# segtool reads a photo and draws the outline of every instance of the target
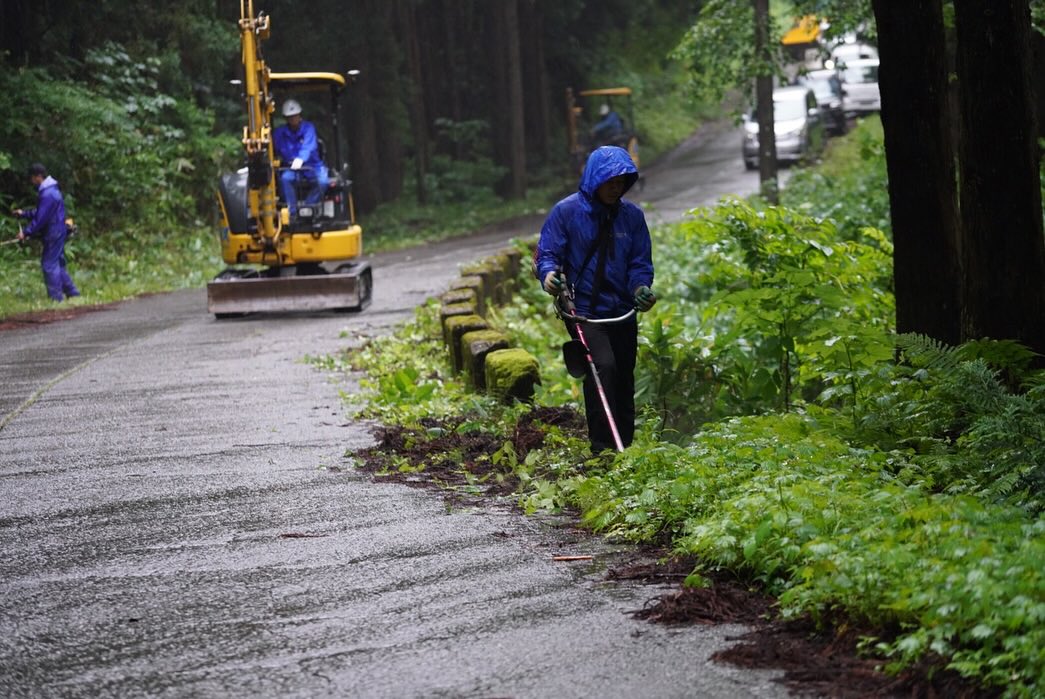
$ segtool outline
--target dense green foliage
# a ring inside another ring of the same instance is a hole
[[[822,166],[797,171],[781,194],[781,203],[788,208],[799,210],[812,216],[831,218],[838,227],[839,235],[848,240],[855,239],[864,227],[871,226],[891,235],[887,171],[881,122],[877,114],[859,120],[849,138],[829,140]]]
[[[218,172],[233,162],[237,144],[231,137],[212,135],[210,116],[191,102],[159,91],[160,59],[134,60],[118,46],[110,45],[87,54],[91,78],[83,84],[56,78],[42,68],[0,72],[0,90],[5,97],[0,127],[0,146],[11,168],[0,175],[6,190],[0,197],[0,206],[31,208],[37,199],[23,176],[25,162],[43,161],[62,186],[68,214],[75,219],[80,232],[66,250],[72,271],[85,296],[78,303],[111,301],[135,294],[201,284],[219,269],[213,234],[211,189]],[[36,242],[17,247],[5,246],[0,253],[5,272],[0,292],[0,316],[48,304],[40,282]],[[13,237],[16,227],[12,220],[4,226],[5,238]]]
[[[509,439],[524,406],[501,407],[484,397],[468,397],[450,371],[438,339],[437,308],[429,303],[397,337],[381,339],[349,357],[354,367],[368,371],[370,392],[362,397],[372,415],[419,427],[426,416],[456,416],[460,428],[499,434],[505,446],[488,459],[520,483],[520,500],[527,509],[576,509],[590,527],[611,536],[637,542],[669,542],[703,562],[688,582],[699,586],[705,572],[724,568],[758,581],[780,596],[780,612],[865,628],[867,650],[885,656],[890,669],[940,661],[969,678],[1019,698],[1039,695],[1045,681],[1045,573],[1039,564],[1045,557],[1045,374],[1030,370],[1031,354],[1015,343],[987,341],[949,348],[926,338],[891,334],[890,245],[885,233],[843,216],[841,221],[784,208],[756,208],[736,200],[700,212],[683,224],[653,230],[661,304],[642,317],[638,383],[642,412],[635,446],[614,457],[588,458],[583,441],[550,427],[545,446],[519,459]],[[522,292],[490,319],[541,360],[543,382],[536,399],[542,405],[579,404],[579,387],[562,366],[558,348],[565,335],[536,283],[524,278]],[[864,160],[880,158],[867,125],[832,155],[833,191],[847,201],[881,174]],[[824,179],[802,174],[800,200],[821,201],[808,190]],[[859,177],[838,161],[860,169]]]

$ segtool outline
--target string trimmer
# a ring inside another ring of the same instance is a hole
[[[590,371],[605,415],[611,431],[615,446],[618,452],[623,452],[624,448],[617,425],[584,333],[583,326],[588,323],[597,324],[604,324],[620,322],[636,314],[634,309],[619,317],[604,319],[590,319],[577,315],[573,290],[570,284],[564,284],[555,304],[557,315],[566,321],[573,322],[577,335],[577,339],[565,342],[562,347],[564,360],[568,373],[575,378],[580,378]]]

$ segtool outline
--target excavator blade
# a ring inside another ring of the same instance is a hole
[[[362,310],[370,303],[372,292],[372,278],[369,263],[360,263],[348,272],[337,272],[329,274],[264,278],[218,279],[207,284],[208,310],[218,318],[256,312],[341,310]]]

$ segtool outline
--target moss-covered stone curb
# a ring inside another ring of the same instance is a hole
[[[443,305],[450,305],[464,303],[473,304],[477,309],[477,295],[474,288],[459,288],[457,289],[452,289],[444,293],[440,298]]]
[[[535,385],[541,382],[538,360],[523,349],[510,349],[511,341],[504,333],[489,328],[485,318],[489,304],[502,305],[509,302],[516,290],[525,252],[515,247],[505,247],[489,258],[461,266],[461,277],[450,284],[447,292],[443,294],[440,315],[444,342],[449,352],[454,373],[465,372],[468,385],[475,390],[485,390],[504,399],[532,400]],[[493,357],[495,367],[489,366]]]
[[[508,247],[500,250],[497,255],[504,258],[507,262],[508,277],[514,282],[519,276],[521,269],[522,252],[518,249],[514,247]]]
[[[498,269],[496,265],[487,261],[483,261],[462,267],[461,271],[462,275],[471,276],[478,276],[482,278],[486,297],[490,303],[497,305],[504,304],[503,293],[500,288],[502,272]]]
[[[499,304],[506,304],[510,301],[515,289],[515,276],[512,272],[512,263],[508,256],[503,254],[498,254],[488,259],[489,264],[493,266],[497,272],[497,296]]]
[[[443,338],[444,344],[449,344],[451,338],[447,326],[447,322],[451,317],[478,315],[476,307],[474,303],[458,303],[454,304],[443,305],[440,309],[440,323],[443,330]]]
[[[465,333],[477,330],[484,330],[488,328],[488,324],[481,316],[474,314],[467,315],[453,316],[447,319],[444,327],[447,341],[446,343],[450,352],[453,372],[457,373],[462,370],[461,339]]]
[[[477,313],[480,315],[485,315],[486,307],[487,292],[482,277],[475,275],[463,275],[458,279],[451,283],[449,287],[450,290],[470,289],[475,293],[477,306]]]
[[[535,385],[540,384],[540,372],[538,360],[525,350],[516,348],[493,351],[486,355],[485,368],[485,379],[487,392],[506,401],[517,400],[528,402],[533,399]]]
[[[463,366],[469,384],[473,389],[481,391],[486,389],[485,374],[485,363],[486,357],[490,352],[509,348],[510,344],[507,335],[497,330],[487,329],[467,332],[462,335],[460,346]]]

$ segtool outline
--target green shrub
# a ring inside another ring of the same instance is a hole
[[[835,224],[842,239],[857,240],[862,229],[872,227],[891,235],[890,208],[883,133],[880,120],[876,115],[862,119],[847,138],[830,140],[822,165],[815,168],[800,170],[795,173],[781,193],[781,204],[814,217],[831,219]]]

